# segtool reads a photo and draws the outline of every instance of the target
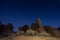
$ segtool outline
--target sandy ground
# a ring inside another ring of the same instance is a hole
[[[50,37],[45,37],[33,36],[20,36],[13,39],[14,40],[60,40],[60,38]]]
[[[8,38],[10,37],[6,38],[0,38],[0,40],[60,40],[60,38],[52,37],[45,37],[33,36],[16,36],[18,37]]]

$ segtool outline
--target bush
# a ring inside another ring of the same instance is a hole
[[[17,34],[19,36],[24,34],[24,31],[18,31]]]
[[[31,30],[27,30],[25,34],[23,35],[29,36],[27,35],[32,36],[36,36],[34,35],[38,34],[38,32]]]

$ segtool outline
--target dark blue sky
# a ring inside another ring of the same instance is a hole
[[[0,0],[0,19],[1,19],[3,24],[12,23],[14,25],[15,29],[15,30],[20,26],[24,25],[25,24],[31,25],[32,23],[36,21],[37,18],[40,18],[42,22],[42,25],[50,25],[54,27],[59,27],[60,25],[60,0]]]

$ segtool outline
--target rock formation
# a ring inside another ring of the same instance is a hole
[[[60,27],[56,28],[59,30],[60,30]]]
[[[12,33],[13,32],[13,28],[14,28],[12,24],[8,23],[9,24],[5,25],[5,27],[3,31],[5,32],[3,33]]]
[[[0,21],[0,26],[1,24],[1,19]]]
[[[39,28],[39,26],[38,26],[34,23],[32,23],[31,29],[40,33]]]
[[[17,28],[19,29],[17,33],[19,34],[17,35],[19,35],[23,34],[27,32],[28,29],[29,31],[30,27],[27,25],[25,25],[22,27]]]
[[[39,32],[39,33],[42,32],[46,32],[41,24],[41,22],[39,18],[38,18],[35,24],[34,22],[31,27],[32,29]]]
[[[6,25],[2,24],[0,26],[0,35],[2,33],[4,28],[6,27],[4,26]]]
[[[60,37],[60,28],[57,28],[57,29],[50,26],[45,26],[43,27],[41,23],[41,20],[38,18],[36,22],[37,23],[32,23],[31,28],[27,25],[25,25],[21,27],[19,27],[17,32],[14,32],[13,30],[14,28],[12,24],[10,23],[6,24],[8,25],[1,24],[1,20],[0,23],[0,37],[4,37],[13,35],[14,36],[15,34],[18,35],[16,34],[21,35],[36,35],[36,34],[40,36],[42,35],[42,36],[46,35],[44,36],[49,36],[54,35],[52,36],[59,37]],[[50,34],[51,34],[51,35],[50,35]]]
[[[41,20],[38,18],[36,22],[36,23],[39,27],[39,30],[42,32],[46,32],[43,27],[41,23]]]
[[[19,27],[18,29],[19,31],[23,31],[23,27]]]
[[[19,27],[17,33],[18,35],[22,35],[24,32],[23,27]]]
[[[40,25],[41,24],[41,20],[38,18],[36,21],[36,25]]]
[[[9,35],[12,35],[13,31],[14,33],[13,29],[13,25],[11,24],[6,24],[8,25],[1,24],[0,27],[0,37],[3,37],[1,36],[5,37]]]
[[[60,30],[57,30],[57,29],[50,26],[46,26],[44,27],[46,31],[47,32],[56,37],[60,37]]]
[[[23,28],[24,33],[25,32],[30,29],[28,25],[24,25]]]

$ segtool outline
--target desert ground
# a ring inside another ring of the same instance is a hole
[[[10,37],[4,38],[0,38],[0,40],[60,40],[60,38],[56,37],[49,37],[37,36],[19,36],[15,37]]]

